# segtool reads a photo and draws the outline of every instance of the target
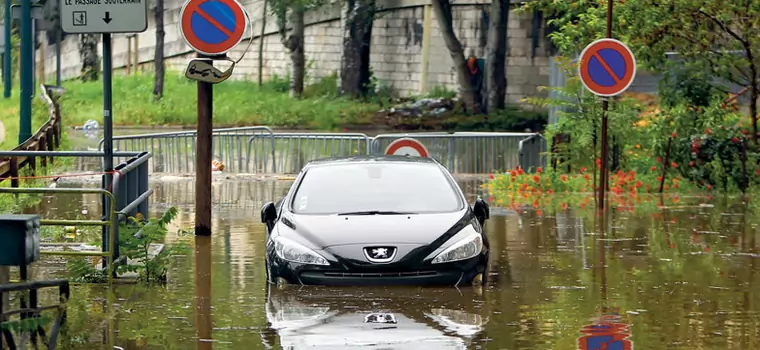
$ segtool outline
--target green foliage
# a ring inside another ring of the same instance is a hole
[[[456,116],[444,119],[440,123],[443,129],[454,131],[508,131],[523,132],[527,129],[536,132],[544,130],[547,123],[548,116],[545,111],[535,110],[528,110],[516,105],[506,105],[504,109],[490,113],[486,122],[479,118],[473,118],[470,116]]]
[[[647,117],[642,118],[635,102],[620,100],[611,103],[609,136],[621,145],[623,169],[632,166],[639,171],[652,165],[652,157],[665,158],[668,140],[676,134],[670,149],[670,163],[663,166],[671,168],[675,165],[677,174],[706,187],[719,186],[726,192],[747,187],[748,180],[742,167],[742,145],[746,145],[746,131],[737,127],[740,116],[722,107],[723,98],[727,97],[724,85],[728,82],[742,86],[757,85],[760,77],[760,3],[743,1],[703,1],[677,0],[666,3],[654,3],[642,0],[614,1],[612,24],[613,36],[627,44],[634,52],[639,67],[665,74],[659,89],[660,112],[651,116],[651,124]],[[574,58],[589,43],[606,35],[607,1],[536,0],[525,4],[521,11],[544,11],[550,19],[548,24],[557,28],[549,37],[563,56]],[[558,123],[550,128],[550,136],[560,131],[569,135],[572,141],[564,154],[570,163],[588,165],[589,150],[597,133],[601,103],[582,88],[577,78],[572,77],[566,86],[557,90],[566,98],[560,101],[539,101],[545,105],[563,106],[575,111],[561,116]],[[754,147],[748,147],[747,162],[754,164]],[[566,65],[565,70],[574,75],[575,65]],[[669,59],[667,53],[676,51],[678,60]],[[627,157],[641,151],[648,157]],[[725,131],[707,135],[706,129]],[[702,145],[701,151],[694,152],[694,144]],[[747,164],[746,173],[751,173],[755,167]]]
[[[559,94],[560,98],[527,98],[527,102],[544,108],[555,107],[567,110],[566,112],[559,111],[557,123],[547,127],[545,138],[550,139],[559,133],[569,135],[572,142],[559,149],[565,158],[558,166],[571,164],[575,167],[586,167],[593,170],[596,159],[600,157],[597,137],[601,135],[601,122],[602,111],[600,99],[586,91],[577,75],[577,65],[568,61],[563,61],[560,57],[558,65],[569,77],[565,86],[551,89]],[[611,100],[608,115],[608,137],[624,145],[632,145],[641,144],[647,141],[646,134],[631,132],[632,126],[638,121],[640,110],[638,104],[629,99]],[[549,161],[553,157],[558,155],[550,154]]]
[[[119,275],[128,272],[137,273],[139,280],[147,284],[156,283],[165,283],[172,256],[186,252],[189,246],[185,243],[180,242],[164,246],[160,252],[154,256],[150,253],[153,244],[164,242],[165,237],[168,232],[167,226],[177,217],[178,211],[175,207],[171,207],[159,218],[146,221],[140,216],[127,218],[126,222],[120,223],[119,236],[120,257],[117,261],[116,271]],[[71,259],[68,263],[68,271],[76,281],[97,283],[101,283],[107,280],[107,272],[96,269],[90,259]],[[179,231],[180,236],[185,231]]]
[[[287,92],[288,81],[284,78],[276,77],[260,88],[254,81],[239,80],[227,81],[214,87],[214,125],[220,126],[269,125],[273,126],[321,129],[332,129],[345,124],[357,124],[368,123],[377,106],[365,102],[321,96],[314,96],[297,100],[291,99]],[[141,126],[160,125],[196,125],[196,83],[175,72],[167,72],[164,98],[154,103],[152,97],[153,74],[139,74],[121,77],[116,75],[113,80],[114,102],[114,124],[119,125]],[[61,98],[61,110],[77,112],[65,115],[68,124],[81,125],[89,119],[99,120],[102,116],[102,82],[68,81],[64,85],[68,92]]]

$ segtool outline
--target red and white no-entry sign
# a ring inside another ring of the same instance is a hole
[[[429,157],[429,154],[426,148],[423,144],[416,140],[411,138],[402,138],[394,141],[389,144],[385,151],[385,155],[401,155],[412,156]]]

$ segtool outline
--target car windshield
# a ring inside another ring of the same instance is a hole
[[[433,164],[405,163],[349,163],[344,164],[315,167],[308,170],[295,194],[291,207],[294,213],[303,214],[354,214],[359,215],[415,213],[453,212],[463,209],[463,204],[455,188],[438,166]]]

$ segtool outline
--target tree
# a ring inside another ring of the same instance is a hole
[[[164,24],[164,0],[156,0],[155,14],[155,19],[156,31],[155,29],[156,40],[154,58],[155,71],[153,95],[155,100],[159,100],[163,97],[165,69],[164,58],[164,39],[165,35]]]
[[[746,87],[750,97],[749,107],[755,144],[758,144],[758,127],[757,123],[758,107],[757,101],[760,96],[760,2],[740,0],[674,0],[664,3],[647,0],[627,0],[614,3],[613,36],[627,43],[635,53],[637,62],[647,68],[660,72],[667,72],[674,63],[667,58],[666,52],[676,52],[684,64],[707,67],[711,75],[720,79],[712,84],[725,90],[726,82]],[[533,8],[560,15],[552,21],[561,29],[550,37],[565,55],[574,55],[587,43],[603,35],[606,21],[605,7],[598,2],[563,0],[540,0],[526,4],[526,8]]]
[[[492,0],[490,7],[486,64],[487,99],[486,106],[487,110],[500,110],[505,108],[505,100],[507,83],[506,76],[506,55],[508,48],[508,41],[507,37],[508,21],[510,9],[509,6],[510,0]]]
[[[341,95],[348,95],[354,98],[365,95],[368,91],[371,76],[370,67],[370,53],[372,30],[376,8],[376,0],[345,0],[341,14],[341,19],[343,34],[340,81],[339,79],[339,91]]]
[[[281,41],[289,52],[291,60],[290,93],[291,97],[301,97],[304,88],[305,68],[305,57],[304,46],[305,28],[304,17],[306,9],[306,5],[298,0],[291,2],[286,2],[286,0],[272,0],[272,6],[276,16],[278,29],[281,37]],[[289,34],[287,32],[287,25],[291,25],[291,30]]]
[[[451,3],[447,0],[433,0],[432,4],[441,32],[443,39],[452,59],[460,88],[460,96],[467,110],[472,113],[476,113],[480,111],[480,101],[477,101],[475,91],[473,87],[464,54],[463,48],[454,31]]]
[[[81,34],[79,38],[79,47],[80,59],[82,63],[81,74],[80,78],[84,81],[97,81],[99,78],[100,67],[99,58],[97,50],[97,46],[98,40],[96,34]]]

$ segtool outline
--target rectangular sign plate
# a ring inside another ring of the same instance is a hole
[[[64,32],[69,33],[135,33],[144,32],[148,26],[147,17],[148,9],[147,5],[148,0],[61,0],[61,25]]]

